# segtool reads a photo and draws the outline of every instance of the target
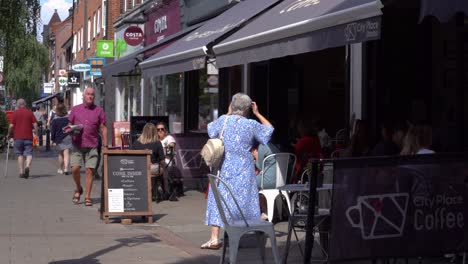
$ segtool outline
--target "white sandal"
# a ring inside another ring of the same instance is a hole
[[[200,248],[203,249],[208,249],[217,250],[221,248],[222,244],[221,240],[217,239],[212,239],[214,240],[210,240],[203,244],[202,244]]]

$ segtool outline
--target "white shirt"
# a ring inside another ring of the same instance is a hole
[[[176,144],[176,142],[173,136],[169,135],[167,135],[162,141],[161,139],[161,143],[163,147],[165,155],[167,155],[167,146],[172,143]],[[166,157],[165,161],[167,165],[170,161],[170,159]],[[173,161],[172,163],[174,163]]]

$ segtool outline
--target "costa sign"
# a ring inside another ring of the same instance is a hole
[[[124,39],[128,45],[135,46],[139,45],[143,40],[144,37],[143,32],[141,28],[137,26],[131,26],[127,28],[124,33]]]

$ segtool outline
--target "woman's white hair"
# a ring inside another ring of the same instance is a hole
[[[231,106],[231,110],[232,114],[236,114],[246,116],[248,112],[248,111],[251,107],[252,102],[251,98],[247,95],[242,93],[237,93],[232,97]]]

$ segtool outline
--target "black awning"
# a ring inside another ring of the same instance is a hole
[[[284,0],[232,35],[213,47],[218,67],[225,67],[292,55],[369,40],[380,38],[381,21],[380,17],[382,13],[381,9],[383,6],[379,0]]]
[[[205,60],[212,45],[223,36],[242,26],[249,20],[274,4],[280,0],[250,0],[240,2],[216,17],[208,21],[202,26],[187,36],[180,39],[167,48],[164,49],[140,64],[143,76],[147,77],[152,76],[156,76],[199,69],[205,67]]]
[[[421,0],[420,18],[420,22],[427,16],[433,16],[437,18],[441,22],[446,22],[457,13],[461,12],[468,16],[468,0]]]
[[[134,69],[138,62],[137,57],[140,52],[134,52],[134,53],[112,62],[103,66],[102,71],[102,75],[104,76],[117,74],[131,71]]]
[[[54,93],[56,94],[49,95],[45,97],[44,97],[32,102],[32,104],[33,106],[44,103],[45,102],[51,100],[56,97],[60,95],[62,93]]]
[[[172,42],[196,29],[202,25],[202,23],[200,23],[187,28],[168,37],[163,39],[160,41],[147,46],[128,55],[122,58],[116,60],[108,64],[103,67],[102,72],[103,76],[116,75],[122,73],[126,73],[130,72],[135,69],[138,63],[143,60],[143,54],[147,51],[166,45]]]

